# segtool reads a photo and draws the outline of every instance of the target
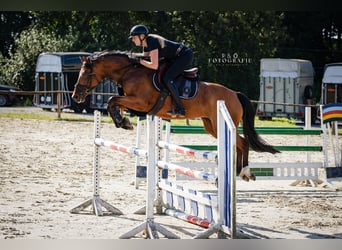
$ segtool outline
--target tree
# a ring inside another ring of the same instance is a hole
[[[9,71],[1,70],[7,80],[11,78],[11,83],[22,86],[26,89],[32,89],[32,83],[28,83],[26,79],[31,75],[31,82],[34,75],[35,60],[39,53],[50,50],[81,51],[93,52],[108,49],[140,51],[142,49],[133,46],[132,42],[127,39],[130,28],[134,25],[140,23],[147,25],[152,33],[156,33],[172,40],[181,41],[193,49],[195,57],[194,66],[200,67],[200,76],[202,80],[220,83],[235,90],[244,92],[252,99],[258,99],[259,93],[259,83],[260,59],[266,57],[276,57],[282,55],[292,46],[301,42],[310,43],[315,40],[305,40],[305,38],[318,33],[306,28],[305,24],[298,25],[297,18],[303,14],[267,11],[148,11],[104,12],[78,11],[42,12],[30,12],[33,24],[12,47],[20,50],[12,50],[10,59],[5,59],[7,68],[12,68],[8,65],[14,64],[22,70],[23,66],[31,70],[24,78],[24,71],[15,72],[14,67]],[[31,46],[26,52],[32,60],[29,65],[21,63],[23,55],[21,47],[26,43]],[[335,29],[338,17],[334,16],[335,22],[333,26],[326,24],[326,33],[332,38],[339,34]],[[43,46],[37,39],[24,41],[24,37],[28,37],[30,32],[44,32],[39,35]],[[342,44],[330,40],[331,47],[338,51]],[[319,15],[319,20],[327,20],[325,13]],[[46,39],[47,35],[51,41],[50,48]],[[314,24],[314,16],[308,20]],[[324,44],[330,44],[327,39]],[[313,33],[308,35],[306,30]],[[42,49],[34,49],[38,47]]]
[[[0,12],[0,51],[2,55],[5,59],[9,57],[9,51],[13,49],[15,37],[28,27],[31,24],[33,17],[29,12]]]
[[[189,12],[172,12],[172,29],[176,35],[177,40],[185,40],[193,49],[195,53],[195,64],[199,66],[201,70],[201,79],[221,83],[232,89],[244,92],[251,98],[257,99],[259,95],[259,71],[260,59],[264,57],[272,57],[275,53],[280,40],[286,37],[285,31],[282,25],[282,15],[275,14],[275,12],[261,12],[251,11],[247,12],[239,11],[217,11]]]
[[[58,37],[45,29],[38,29],[33,26],[28,29],[23,31],[15,40],[16,50],[9,53],[10,59],[6,60],[4,64],[0,69],[0,80],[7,84],[18,87],[24,90],[34,90],[34,85],[35,69],[37,58],[40,53],[45,52],[68,51],[75,41],[73,36],[70,34],[66,35],[64,38]]]
[[[287,38],[282,40],[275,56],[285,58],[294,58],[310,60],[312,63],[315,70],[315,87],[314,91],[318,101],[319,99],[324,67],[325,64],[335,62],[342,62],[342,19],[340,18],[341,12],[283,12],[282,15],[284,15],[283,26],[286,27],[288,35]]]

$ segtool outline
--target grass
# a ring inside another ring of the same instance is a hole
[[[51,121],[68,121],[89,122],[93,122],[93,116],[89,116],[85,115],[70,113],[63,113],[61,114],[61,118],[58,118],[57,113],[55,112],[44,111],[35,113],[27,112],[22,111],[24,110],[18,110],[18,112],[0,113],[0,118],[22,119],[46,120]],[[110,119],[110,118],[106,119],[106,117],[102,117],[104,121],[108,120],[109,123]]]
[[[25,119],[44,120],[51,120],[51,121],[55,120],[74,121],[91,121],[93,120],[92,117],[86,118],[88,117],[78,117],[67,115],[62,115],[62,118],[58,119],[57,115],[42,114],[26,113],[1,113],[0,116],[0,118],[4,118],[21,119]]]
[[[45,120],[53,120],[52,117],[38,114],[34,114],[16,113],[1,113],[0,116],[0,118],[4,118],[21,119],[28,119]]]
[[[84,122],[93,122],[93,116],[91,115],[79,114],[63,112],[61,114],[61,118],[58,117],[56,112],[44,111],[39,112],[35,113],[27,112],[24,110],[18,110],[18,112],[0,113],[0,118],[23,119],[45,120],[56,121]],[[256,116],[255,121],[255,126],[258,127],[265,126],[286,127],[290,127],[296,124],[294,120],[289,120],[285,118],[273,118],[272,121],[263,120],[263,121],[259,120]],[[201,119],[190,119],[190,126],[203,126]],[[186,120],[172,120],[171,123],[173,125],[186,125]],[[101,121],[107,123],[112,123],[111,118],[107,116],[102,116]],[[137,124],[137,117],[130,117],[130,119],[133,124]]]
[[[268,127],[272,127],[270,126],[279,127],[291,127],[296,125],[296,121],[294,119],[290,119],[290,120],[286,118],[274,118],[270,121],[266,120],[258,120],[260,119],[256,117],[255,120],[255,126],[258,127],[263,127],[261,126]]]
[[[264,120],[261,121],[257,116],[255,119],[255,126],[258,127],[263,127],[261,126],[268,127],[291,127],[296,125],[296,121],[295,120],[291,120],[284,118],[273,118],[272,121]],[[203,125],[201,119],[191,119],[190,121],[190,125],[193,126],[201,126]],[[186,125],[186,120],[172,120],[171,124],[174,125]]]

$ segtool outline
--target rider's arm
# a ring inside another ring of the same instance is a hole
[[[148,56],[150,57],[150,61],[145,60],[141,59],[140,62],[142,65],[148,68],[155,70],[157,70],[159,66],[159,53],[158,49],[155,49],[149,52],[144,52],[144,56]]]

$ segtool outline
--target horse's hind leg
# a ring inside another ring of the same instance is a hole
[[[243,154],[241,149],[238,146],[236,149],[237,153],[236,151],[236,172],[240,174],[239,175],[243,180],[248,181],[250,180],[244,175],[241,175],[242,165]]]
[[[236,171],[243,180],[248,181],[250,180],[248,179],[254,179],[255,181],[255,177],[254,175],[250,173],[248,166],[248,153],[249,147],[248,143],[244,138],[237,134],[237,138],[236,145],[237,143],[236,156],[236,161],[237,159],[236,166]],[[216,138],[217,138],[217,132],[216,127],[214,127],[209,119],[203,118],[202,119],[205,130]]]
[[[213,127],[212,122],[207,118],[202,118],[202,120],[205,130],[214,137],[217,138],[217,128],[215,127]]]
[[[108,103],[107,110],[111,117],[114,123],[117,128],[121,128],[129,130],[132,130],[133,128],[133,127],[128,118],[121,115],[120,109],[116,106],[111,105],[112,96],[108,101]]]
[[[250,146],[248,140],[244,139],[244,147],[243,160],[244,158],[243,163],[243,169],[245,169],[247,170],[247,174],[249,179],[255,181],[256,179],[256,177],[254,173],[250,172],[250,169],[248,165],[249,165],[249,148]]]
[[[239,135],[237,135],[237,171],[242,179],[246,181],[253,180],[257,179],[256,178],[254,174],[250,172],[250,168],[248,167],[249,149],[249,144],[247,140]]]

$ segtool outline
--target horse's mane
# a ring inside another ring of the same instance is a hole
[[[130,51],[126,51],[114,50],[111,51],[106,50],[99,52],[96,52],[89,56],[89,58],[91,61],[92,62],[99,60],[105,57],[114,56],[120,56],[125,57],[129,59],[133,59],[138,57],[138,56],[142,54],[140,54],[134,53]]]

